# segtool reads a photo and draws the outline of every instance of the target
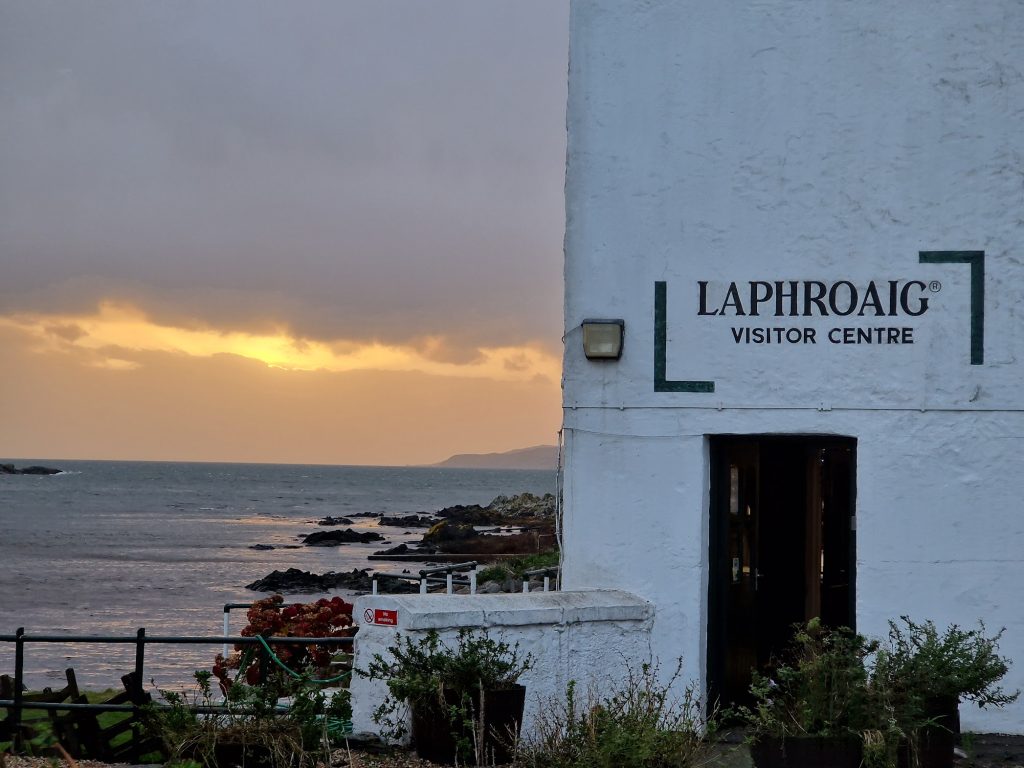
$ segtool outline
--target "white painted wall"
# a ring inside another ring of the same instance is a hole
[[[641,598],[617,590],[594,590],[590,591],[478,595],[384,595],[360,597],[355,602],[354,615],[360,625],[355,642],[355,668],[365,670],[376,653],[386,656],[398,633],[416,640],[435,629],[443,642],[454,648],[460,628],[484,629],[491,637],[513,645],[518,642],[522,652],[532,655],[533,667],[519,680],[527,689],[522,735],[529,735],[538,707],[553,700],[564,700],[567,682],[575,680],[582,695],[591,684],[621,682],[626,664],[638,668],[640,664],[651,660],[650,638],[654,607]],[[372,720],[372,712],[388,693],[384,683],[355,676],[352,682],[353,719],[355,733],[375,733],[379,730]],[[397,612],[397,626],[380,626],[364,619],[366,612],[380,609]]]
[[[690,676],[703,680],[706,648],[708,519],[708,434],[831,433],[857,437],[857,612],[859,630],[881,635],[888,619],[906,612],[918,619],[1007,627],[1001,649],[1015,660],[1007,686],[1024,688],[1024,348],[1024,65],[1024,6],[1015,0],[969,3],[771,0],[740,4],[703,0],[581,0],[572,4],[566,202],[565,476],[566,588],[623,588],[656,605],[651,649],[664,660],[684,654]],[[728,317],[699,315],[699,280],[720,295],[731,281],[754,281],[941,282],[921,317]],[[920,264],[918,253],[933,250],[984,250],[986,271],[984,363],[970,364],[970,269],[965,265]],[[667,379],[715,381],[713,394],[654,391],[654,284],[667,283]],[[623,318],[626,326],[625,355],[616,363],[586,361],[582,353],[580,322],[591,317]],[[889,326],[913,327],[911,345],[837,345],[824,342],[831,327]],[[758,326],[813,328],[817,345],[737,345],[729,329]],[[1024,732],[1024,701],[1000,712],[962,708],[965,729]]]

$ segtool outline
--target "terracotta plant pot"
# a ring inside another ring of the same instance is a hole
[[[807,768],[812,765],[816,768],[859,768],[862,762],[863,748],[860,739],[852,737],[822,737],[806,736],[781,739],[772,737],[762,738],[751,747],[751,754],[756,768]]]
[[[517,685],[508,689],[484,692],[483,743],[481,757],[483,764],[511,762],[514,745],[519,735],[525,701],[525,686]],[[417,755],[421,758],[448,765],[455,765],[457,753],[456,733],[469,745],[470,756],[473,757],[474,736],[471,728],[451,723],[447,712],[436,706],[425,708],[414,706],[412,714],[412,736]],[[444,697],[446,709],[459,705],[459,697],[456,692],[445,690]],[[474,699],[474,716],[476,703]]]

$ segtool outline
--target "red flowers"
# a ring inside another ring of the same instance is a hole
[[[355,633],[352,618],[353,605],[336,596],[330,599],[323,598],[312,603],[283,606],[284,600],[280,594],[253,603],[247,614],[248,624],[239,634],[245,637],[349,637]],[[282,662],[295,672],[301,672],[310,668],[319,673],[326,671],[332,656],[337,650],[337,646],[317,646],[283,645],[270,643],[273,651]],[[237,668],[249,684],[260,683],[259,654],[255,645],[238,645],[227,661],[218,654],[212,670],[225,690],[232,685],[228,670]],[[285,673],[278,668],[272,667],[275,680]]]

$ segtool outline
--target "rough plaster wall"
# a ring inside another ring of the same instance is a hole
[[[563,700],[568,681],[575,680],[581,693],[598,683],[620,683],[625,665],[635,667],[652,659],[650,640],[653,609],[644,600],[619,592],[572,592],[514,595],[442,596],[366,596],[356,600],[354,614],[359,619],[366,609],[382,608],[398,611],[399,622],[397,628],[361,623],[355,646],[355,668],[364,670],[377,652],[383,654],[399,632],[416,640],[432,629],[437,630],[443,642],[454,648],[460,627],[483,628],[493,637],[511,644],[519,643],[522,652],[532,654],[534,665],[520,680],[528,689],[522,735],[530,734],[538,710],[553,700]],[[355,732],[377,732],[371,713],[387,694],[384,684],[355,676],[353,680],[353,717]]]
[[[656,605],[651,651],[662,663],[683,655],[686,675],[704,685],[707,586],[708,508],[705,435],[757,432],[848,435],[858,438],[857,495],[857,618],[859,631],[881,637],[887,630],[886,620],[906,613],[919,620],[971,625],[981,617],[991,629],[1007,627],[1001,650],[1016,661],[1006,680],[1007,688],[1024,688],[1024,613],[1019,592],[1024,581],[1024,526],[1021,522],[1020,448],[1024,447],[1024,415],[930,414],[778,411],[759,414],[754,424],[749,413],[688,412],[683,418],[667,409],[635,413],[624,410],[613,424],[606,413],[580,412],[567,416],[566,428],[573,442],[565,472],[566,588],[614,587],[635,593]],[[1024,710],[1019,703],[1002,711],[983,712],[964,707],[964,728],[1019,733]],[[593,467],[611,456],[617,473],[607,483],[594,477]],[[631,437],[629,430],[661,439]],[[633,476],[643,482],[623,482]]]
[[[1021,408],[1024,400],[1019,382],[1024,372],[1024,333],[1006,332],[1020,327],[1024,301],[1024,256],[1020,247],[1024,200],[1024,83],[1019,53],[1024,47],[1024,6],[1013,0],[968,5],[927,0],[805,3],[791,0],[736,4],[703,1],[626,3],[592,0],[572,5],[568,119],[565,403],[584,407],[606,405],[766,406]],[[925,316],[915,319],[815,318],[793,322],[696,316],[698,279],[720,288],[732,280],[937,280],[943,285]],[[781,325],[813,326],[822,334],[834,325],[914,325],[915,345],[864,347],[837,345],[752,347],[731,342],[728,326]],[[919,250],[985,250],[987,256],[985,367],[968,365],[969,270],[961,265],[919,265]],[[653,354],[653,282],[668,283],[668,379],[715,380],[714,394],[665,395],[650,387]],[[593,367],[579,353],[582,318],[624,317],[628,335],[620,364]]]
[[[887,619],[906,612],[918,619],[1007,627],[1001,649],[1015,660],[1006,687],[1024,689],[1024,508],[1024,385],[1024,134],[1019,127],[1024,116],[1024,5],[1014,0],[984,3],[764,0],[760,2],[579,0],[572,5],[566,201],[565,473],[566,583],[570,588],[613,587],[632,591],[657,605],[651,648],[662,661],[683,654],[689,675],[703,682],[707,606],[708,434],[843,434],[857,438],[857,620],[862,632],[884,634]],[[732,280],[941,281],[927,314],[917,318],[730,318],[697,316],[698,280],[719,289]],[[812,327],[822,336],[832,326],[913,325],[914,345],[736,345],[728,328],[760,326]],[[985,364],[969,364],[970,275],[966,266],[918,264],[921,250],[985,250]],[[654,392],[654,281],[666,281],[668,293],[667,379],[714,380],[715,393]],[[616,363],[593,363],[582,357],[580,322],[587,317],[623,317],[626,329],[624,356]],[[962,708],[966,729],[1024,732],[1024,702],[1000,712]]]

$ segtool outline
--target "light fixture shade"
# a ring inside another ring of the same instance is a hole
[[[584,355],[590,360],[618,360],[622,354],[624,335],[624,321],[620,319],[589,319],[582,322]]]

